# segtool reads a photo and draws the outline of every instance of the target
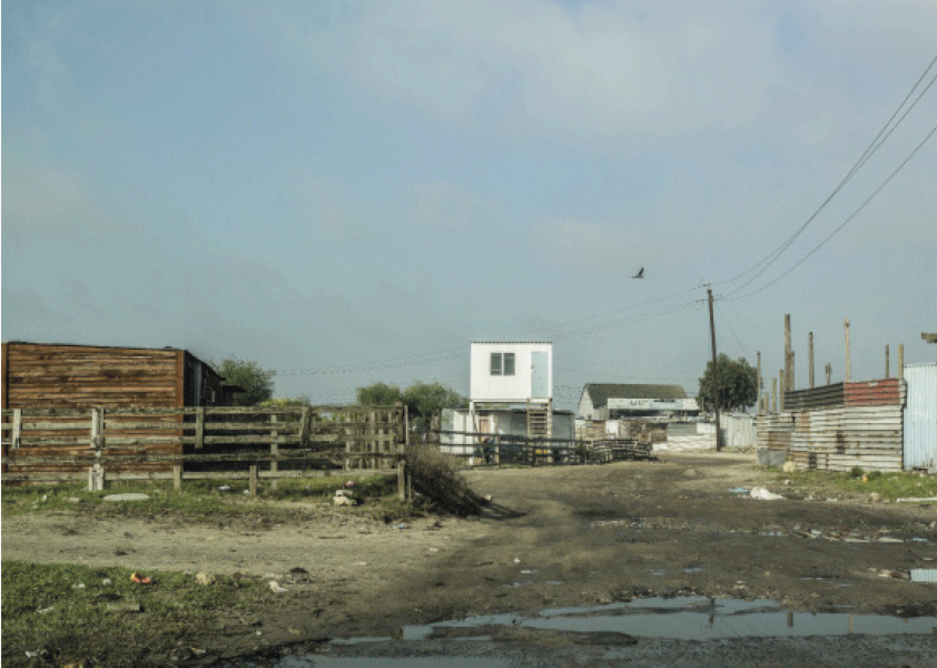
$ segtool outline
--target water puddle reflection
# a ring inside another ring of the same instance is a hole
[[[481,630],[510,625],[575,633],[618,633],[632,636],[692,640],[750,637],[783,637],[838,636],[854,634],[882,635],[935,633],[937,617],[902,618],[884,615],[863,615],[841,612],[806,613],[786,611],[773,601],[715,600],[704,597],[669,598],[652,598],[594,607],[547,609],[532,617],[511,614],[473,617],[425,626],[406,627],[403,632],[404,640],[424,640],[451,629],[475,628]]]

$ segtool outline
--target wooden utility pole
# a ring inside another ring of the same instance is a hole
[[[778,413],[777,388],[777,378],[772,378],[772,391],[771,389],[772,397],[772,413]]]
[[[779,370],[780,386],[779,398],[780,410],[782,413],[785,409],[785,394],[787,385],[787,381],[785,375],[785,371],[783,368]]]
[[[791,321],[790,314],[786,314],[784,320],[784,374],[782,384],[782,392],[787,392],[793,390],[792,369],[791,326]]]
[[[897,363],[898,377],[903,379],[904,357],[904,348],[903,344],[899,344],[898,349],[898,359]]]
[[[830,363],[825,364],[826,381],[826,385],[830,385],[831,381],[832,367]]]
[[[889,355],[890,353],[889,348],[889,344],[886,344],[885,349],[885,378],[890,378],[890,359]]]
[[[762,403],[760,399],[762,392],[762,374],[761,357],[761,353],[759,350],[757,353],[757,396],[759,397],[758,406],[758,413],[762,413]]]
[[[851,382],[851,363],[850,340],[850,323],[848,317],[845,321],[845,358],[844,381],[845,383]]]
[[[720,422],[720,413],[718,391],[718,373],[716,339],[713,309],[713,298],[711,286],[707,290],[711,332],[712,361],[713,369],[712,389],[715,417],[716,439],[716,450],[721,452],[722,444]]]
[[[813,332],[809,332],[809,388],[812,389],[815,387],[814,364],[814,345]]]

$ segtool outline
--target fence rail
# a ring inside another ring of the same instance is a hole
[[[457,431],[434,431],[430,433],[438,442],[440,451],[462,459],[466,465],[474,467],[507,464],[531,465],[593,463],[624,460],[651,459],[651,442],[640,442],[634,439],[605,439],[577,440]]]
[[[257,477],[291,477],[326,470],[390,470],[402,459],[407,441],[407,412],[403,405],[379,407],[337,406],[282,408],[177,408],[7,409],[2,412],[3,483],[54,479],[74,479],[88,474],[91,488],[102,488],[104,476],[160,479],[216,472],[223,476],[250,475],[247,466],[267,468],[257,472]]]

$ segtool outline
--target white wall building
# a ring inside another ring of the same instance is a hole
[[[472,342],[471,346],[470,359],[470,401],[474,403],[518,404],[531,402],[548,403],[552,400],[553,388],[552,359],[552,342]]]
[[[553,433],[553,404],[552,342],[472,342],[470,349],[470,389],[469,414],[472,431],[479,433],[489,433],[492,428],[492,418],[488,414],[492,408],[500,410],[521,404],[525,406],[526,418],[526,437],[551,437]]]

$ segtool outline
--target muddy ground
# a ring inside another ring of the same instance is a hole
[[[904,615],[937,615],[937,585],[905,580],[910,569],[937,568],[937,503],[884,503],[823,486],[808,488],[785,485],[782,474],[759,467],[749,453],[660,454],[659,461],[583,466],[469,471],[465,477],[491,502],[480,519],[431,518],[387,524],[331,508],[309,512],[297,505],[297,522],[270,526],[239,522],[224,525],[190,526],[169,519],[108,521],[70,514],[16,516],[2,522],[2,558],[129,567],[139,571],[176,570],[275,578],[284,589],[280,610],[218,621],[216,632],[196,640],[212,656],[230,656],[286,645],[312,647],[324,638],[396,634],[401,626],[497,612],[534,612],[545,608],[600,604],[637,597],[673,595],[772,599],[795,611],[843,610]],[[764,487],[787,498],[766,502],[731,490]]]

